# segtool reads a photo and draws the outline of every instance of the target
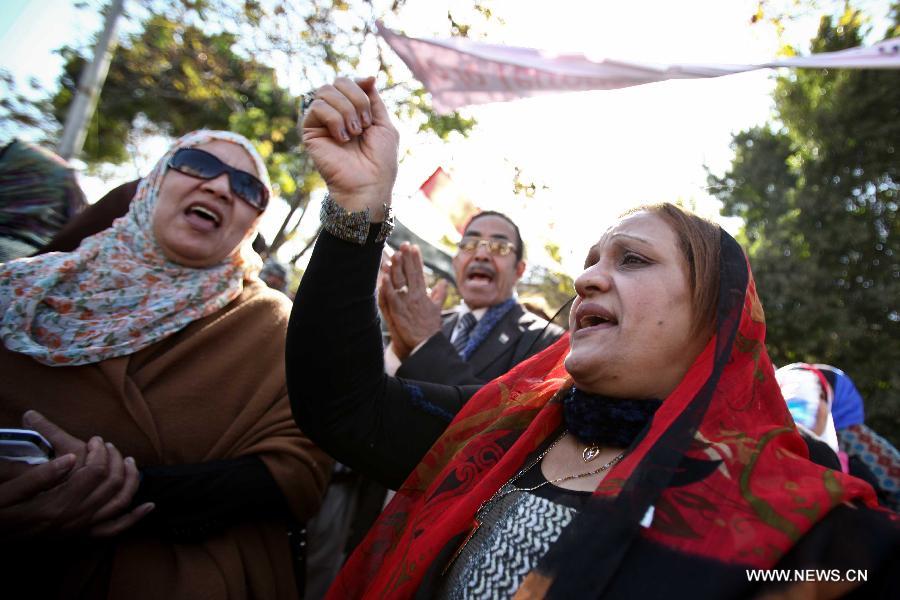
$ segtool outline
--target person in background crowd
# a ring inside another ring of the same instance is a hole
[[[872,488],[862,480],[811,463],[780,393],[764,344],[765,321],[747,260],[736,241],[717,226],[669,204],[646,206],[622,217],[588,250],[584,271],[576,280],[569,336],[484,386],[445,386],[385,375],[374,285],[384,242],[391,228],[389,207],[397,166],[398,136],[371,79],[340,79],[317,90],[303,121],[303,143],[330,189],[323,210],[323,226],[293,306],[287,341],[288,390],[297,423],[338,460],[399,490],[331,587],[329,598],[653,598],[836,597],[849,592],[897,597],[900,550],[898,515],[879,508]],[[867,581],[797,581],[763,584],[748,577],[748,569],[867,569]]]
[[[115,219],[126,215],[138,189],[140,178],[120,185],[114,188],[97,201],[89,205],[71,220],[35,254],[41,254],[52,252],[70,252],[75,250],[84,239],[110,227]]]
[[[831,413],[832,396],[826,393],[819,380],[820,374],[800,363],[775,370],[776,379],[791,414],[798,429],[805,438],[827,448],[830,459],[839,459],[835,462],[825,459],[825,466],[849,472],[846,455],[840,452],[836,433]]]
[[[263,268],[260,274],[260,279],[271,288],[288,295],[288,283],[287,279],[288,271],[286,266],[279,261],[273,255],[265,259]]]
[[[563,334],[563,329],[531,313],[516,300],[514,289],[525,270],[524,247],[518,227],[508,216],[492,211],[485,211],[472,217],[466,226],[453,263],[457,286],[462,299],[460,306],[441,315],[441,307],[445,294],[439,287],[433,295],[426,290],[422,258],[418,246],[403,244],[385,265],[379,288],[379,305],[392,339],[386,353],[387,372],[401,377],[451,385],[484,383],[506,372],[520,362],[548,347]]]
[[[36,145],[18,140],[14,140],[0,150],[0,263],[30,255],[49,241],[63,226],[86,206],[84,195],[77,183],[74,172],[67,162],[55,154]]]
[[[841,370],[826,364],[794,363],[781,368],[775,372],[796,423],[810,430],[819,438],[840,454],[844,470],[869,482],[876,491],[882,504],[896,511],[900,510],[900,452],[889,442],[864,424],[863,400],[851,379]]]
[[[59,457],[43,468],[0,462],[0,522],[4,591],[9,597],[142,599],[147,598],[297,598],[298,586],[288,535],[318,509],[332,463],[293,423],[287,398],[283,354],[290,302],[257,279],[262,261],[250,246],[270,194],[267,172],[258,153],[245,138],[228,132],[198,131],[181,137],[141,182],[126,215],[67,253],[52,253],[6,263],[0,270],[0,427],[37,429],[51,441]]]

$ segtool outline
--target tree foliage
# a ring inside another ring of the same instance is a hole
[[[545,305],[540,307],[551,317],[559,313],[554,322],[564,328],[568,328],[568,318],[574,291],[574,280],[562,270],[560,246],[549,241],[544,248],[548,255],[556,264],[551,267],[540,265],[530,266],[522,280],[518,284],[517,289],[523,301],[536,302]]]
[[[112,61],[84,151],[84,159],[90,162],[122,162],[128,158],[126,145],[139,114],[154,131],[176,136],[201,127],[235,130],[257,141],[265,155],[291,150],[300,142],[296,130],[297,100],[278,84],[273,69],[252,59],[240,56],[233,50],[236,40],[232,33],[209,34],[195,26],[177,22],[155,14],[145,23],[142,31],[131,35],[121,44]],[[85,62],[84,56],[73,48],[65,47],[59,51],[66,60],[59,87],[53,99],[54,115],[60,122],[64,120]]]
[[[22,128],[26,128],[43,132],[45,138],[55,134],[57,126],[53,119],[49,117],[52,109],[48,99],[42,97],[42,90],[39,83],[35,80],[29,81],[27,90],[21,90],[13,75],[6,70],[0,69],[0,140],[7,141],[11,138],[15,137]]]
[[[723,203],[723,214],[744,218],[743,242],[747,244],[767,318],[768,348],[776,365],[797,361],[830,363],[844,370],[853,378],[866,400],[867,422],[896,443],[900,442],[900,307],[900,240],[898,236],[898,153],[900,149],[900,73],[894,70],[794,70],[777,78],[775,95],[778,123],[740,133],[733,140],[735,156],[728,172],[722,177],[709,176],[715,194]],[[848,8],[838,16],[822,18],[818,32],[811,44],[811,52],[835,51],[862,44],[867,30],[861,12]],[[900,35],[895,12],[894,25],[885,37]]]

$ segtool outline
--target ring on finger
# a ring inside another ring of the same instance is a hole
[[[303,95],[301,99],[300,108],[300,116],[304,115],[308,110],[312,103],[317,99],[314,92],[310,92]]]
[[[404,295],[408,293],[409,291],[408,285],[405,284],[396,290],[398,294]]]

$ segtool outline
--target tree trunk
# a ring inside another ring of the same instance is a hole
[[[305,215],[309,200],[309,195],[303,195],[299,190],[294,198],[295,202],[292,203],[290,211],[283,221],[275,237],[270,245],[270,254],[275,254],[293,232],[297,230]],[[287,228],[290,221],[298,209],[302,209],[302,212],[296,224],[288,232]]]
[[[100,90],[103,86],[117,41],[116,33],[123,10],[124,0],[112,0],[106,19],[104,29],[96,45],[93,59],[80,76],[75,96],[67,114],[62,136],[56,152],[67,161],[80,154],[85,140],[87,128],[95,109]]]
[[[298,260],[310,249],[311,249],[320,234],[323,228],[320,226],[313,237],[309,240],[306,246],[297,254],[290,260],[290,265],[295,265]]]

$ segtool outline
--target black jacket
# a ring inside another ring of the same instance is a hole
[[[459,316],[455,310],[445,314],[441,332],[434,335],[418,350],[403,361],[396,375],[402,378],[449,385],[462,385],[483,384],[505,373],[520,362],[545,349],[562,336],[564,331],[561,327],[551,324],[516,304],[495,326],[484,341],[465,362],[449,340]]]

